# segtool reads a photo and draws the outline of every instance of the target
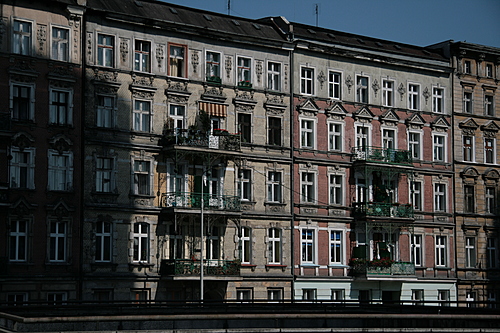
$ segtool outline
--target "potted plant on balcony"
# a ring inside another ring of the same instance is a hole
[[[238,87],[241,88],[245,88],[249,89],[252,88],[252,83],[250,81],[246,80],[245,81],[241,81],[238,83]]]
[[[213,135],[218,136],[224,136],[229,135],[229,132],[225,129],[214,129],[213,131]]]
[[[215,84],[221,84],[221,78],[219,76],[215,76],[213,75],[211,76],[207,76],[207,82]]]

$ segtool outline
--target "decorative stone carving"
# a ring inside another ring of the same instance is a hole
[[[188,84],[186,81],[173,81],[169,79],[167,81],[167,88],[165,91],[165,93],[167,97],[170,102],[181,103],[187,103],[190,95],[191,93],[187,90]]]
[[[331,104],[326,108],[325,109],[325,114],[331,118],[331,119],[340,120],[344,119],[347,114],[347,112],[343,106],[340,102],[328,102]]]
[[[128,59],[129,47],[129,39],[123,38],[121,38],[120,41],[120,52],[122,63],[126,63]]]
[[[375,96],[376,97],[379,90],[380,90],[380,86],[377,80],[378,79],[375,79],[372,85],[372,89],[374,90]]]
[[[202,97],[203,99],[212,100],[219,102],[223,102],[226,100],[226,96],[223,92],[223,87],[221,86],[209,86],[205,83],[203,84],[204,90]]]
[[[475,132],[479,126],[478,125],[472,118],[470,118],[460,123],[459,126],[462,130],[463,135],[472,136],[476,135],[475,134]]]
[[[259,82],[260,83],[262,79],[263,69],[263,62],[259,60],[255,62],[257,63],[256,64],[255,68],[257,77],[257,82]]]
[[[399,118],[395,112],[391,109],[386,111],[379,117],[379,121],[383,124],[393,126],[397,126],[398,122],[399,122]]]
[[[30,62],[14,58],[10,58],[10,62],[14,64],[9,67],[10,79],[13,81],[21,82],[30,83],[35,81],[39,74],[39,73],[31,66],[35,64],[34,59]]]
[[[319,73],[317,78],[320,84],[321,89],[323,89],[324,82],[326,81],[326,77],[323,71],[319,71],[321,72]]]
[[[284,72],[283,70],[284,78],[284,86],[285,90],[288,89],[288,66],[286,63],[284,66]]]
[[[38,25],[37,34],[37,41],[39,46],[37,50],[37,54],[40,56],[43,56],[45,52],[45,45],[47,38],[47,26],[45,25]]]
[[[284,101],[284,96],[282,95],[272,95],[268,93],[265,94],[267,95],[265,95],[267,99],[265,103],[266,104],[271,104],[276,105],[285,106]]]
[[[164,54],[164,45],[157,45],[156,50],[156,58],[159,70],[161,71],[163,66]]]
[[[232,57],[230,56],[226,56],[225,59],[225,69],[227,78],[230,79],[231,75],[232,67]]]
[[[346,78],[345,83],[348,88],[348,91],[350,94],[352,86],[354,85],[354,81],[352,79],[350,75],[349,74]]]
[[[92,58],[93,33],[87,33],[86,48],[87,60],[89,63],[93,63]]]
[[[362,122],[366,122],[364,123],[370,122],[373,120],[374,116],[373,114],[367,107],[363,106],[363,107],[353,113],[353,118],[357,121]]]
[[[310,115],[315,116],[318,112],[320,109],[312,98],[307,98],[301,102],[298,106],[297,108],[299,112],[306,115]]]
[[[404,85],[402,84],[404,83],[401,83],[398,88],[397,90],[400,95],[401,100],[402,102],[405,92],[406,94],[406,89]]]
[[[20,151],[24,151],[24,149],[31,147],[33,142],[35,142],[35,139],[30,135],[26,133],[22,132],[15,134],[12,140],[12,146],[18,147]]]
[[[191,50],[191,64],[193,68],[193,72],[196,73],[198,72],[199,58],[199,51],[197,50]]]
[[[93,71],[93,76],[94,80],[104,81],[113,82],[117,82],[118,73],[116,72],[100,70],[96,68]]]
[[[424,97],[427,105],[428,100],[431,95],[428,88],[426,86],[422,94]]]
[[[446,120],[445,118],[441,116],[442,117],[437,118],[434,122],[431,123],[431,127],[434,131],[441,132],[446,132],[450,126],[450,125]]]
[[[4,44],[3,43],[3,39],[6,32],[6,30],[8,19],[4,17],[1,17],[0,20],[0,45]]]
[[[418,113],[416,112],[411,115],[411,116],[407,118],[405,122],[407,126],[411,129],[421,129],[425,126],[425,122],[421,115]]]
[[[50,141],[50,144],[51,148],[56,150],[61,154],[66,151],[69,151],[70,149],[73,145],[72,141],[61,134],[54,136]]]

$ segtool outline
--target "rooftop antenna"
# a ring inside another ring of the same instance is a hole
[[[230,10],[231,6],[231,0],[228,0],[228,6],[227,4],[228,11],[228,15],[230,15],[230,12],[231,8]]]
[[[318,27],[319,10],[319,5],[317,2],[315,5],[316,24],[316,27]]]

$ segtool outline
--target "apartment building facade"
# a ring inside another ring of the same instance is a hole
[[[82,199],[78,182],[81,178],[81,70],[81,41],[83,8],[75,1],[50,1],[35,3],[31,1],[2,1],[1,6],[0,70],[3,76],[0,85],[4,97],[1,102],[1,171],[2,193],[0,223],[2,268],[0,276],[2,300],[13,304],[31,301],[61,302],[80,298],[78,284],[80,261],[80,224]]]
[[[290,197],[286,191],[291,173],[291,144],[289,138],[289,53],[281,36],[270,26],[243,19],[176,6],[156,1],[91,1],[87,2],[86,46],[85,179],[85,212],[83,232],[83,289],[87,299],[113,300],[196,299],[290,299],[291,281],[291,218]]]

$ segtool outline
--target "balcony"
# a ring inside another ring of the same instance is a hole
[[[162,260],[161,265],[160,272],[162,275],[181,276],[195,276],[200,275],[200,260],[174,259],[168,259],[166,260]],[[204,260],[203,271],[204,275],[213,276],[239,276],[241,264],[239,260]]]
[[[381,163],[386,163],[406,165],[412,165],[413,162],[410,150],[391,149],[379,147],[369,146],[364,147],[352,147],[353,159],[355,161],[361,161]]]
[[[364,259],[353,259],[350,264],[351,268],[351,273],[355,276],[415,276],[415,267],[413,263],[409,262],[394,262],[389,259],[381,259],[369,261]]]
[[[207,210],[237,211],[241,211],[241,199],[237,196],[209,194],[205,194],[189,192],[169,192],[162,194],[161,203],[162,207],[194,209],[201,209],[202,199],[203,197],[203,208]]]
[[[204,148],[234,151],[241,151],[241,138],[240,134],[232,134],[224,130],[216,130],[211,134],[197,130],[192,130],[176,129],[174,130],[168,130],[164,135],[160,141],[160,144],[166,147],[174,145]]]
[[[414,218],[414,209],[413,205],[409,204],[390,203],[380,202],[366,202],[361,203],[353,203],[354,213],[355,215],[382,217],[405,218]]]

